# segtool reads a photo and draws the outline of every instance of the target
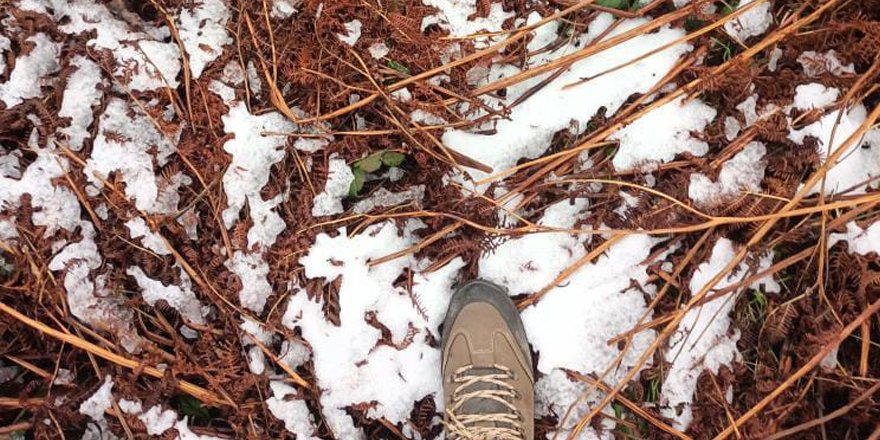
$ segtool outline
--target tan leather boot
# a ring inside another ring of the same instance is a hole
[[[442,355],[443,389],[446,409],[445,418],[448,440],[534,440],[534,382],[531,355],[523,326],[516,307],[503,289],[489,282],[477,280],[462,286],[453,296],[444,323]]]

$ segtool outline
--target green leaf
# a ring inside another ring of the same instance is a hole
[[[356,166],[363,171],[367,173],[371,173],[379,170],[382,164],[382,160],[381,153],[371,155],[357,161]]]
[[[392,69],[399,72],[404,74],[409,75],[411,74],[410,70],[404,65],[396,61],[389,59],[387,61],[387,66]]]
[[[739,1],[725,1],[724,3],[725,5],[721,12],[721,16],[725,16],[729,15],[735,11],[738,7]]]
[[[405,160],[406,156],[402,153],[397,152],[393,151],[387,151],[382,154],[381,160],[384,165],[390,167],[396,167],[400,165]]]
[[[621,10],[626,10],[628,7],[628,0],[596,0],[595,4],[609,8]]]
[[[348,197],[352,198],[357,197],[364,186],[365,174],[364,170],[358,167],[353,167],[352,171],[354,178],[350,185]]]
[[[211,418],[209,410],[197,399],[188,395],[180,395],[172,398],[172,405],[182,414],[190,417],[195,422],[200,424],[208,422]]]

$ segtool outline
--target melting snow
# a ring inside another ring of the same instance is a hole
[[[713,207],[730,201],[745,191],[754,192],[760,192],[765,166],[763,160],[766,150],[764,144],[757,142],[751,142],[731,159],[724,163],[717,182],[713,182],[706,176],[700,173],[694,173],[690,175],[689,197],[698,207]]]
[[[341,199],[345,197],[349,194],[350,185],[354,180],[354,175],[345,160],[337,158],[332,154],[329,161],[329,173],[324,191],[316,196],[313,201],[312,214],[315,217],[337,214],[344,211]]]
[[[315,430],[312,416],[304,401],[299,399],[295,399],[296,391],[294,388],[280,381],[271,381],[269,385],[274,396],[266,400],[266,404],[269,410],[275,417],[284,422],[285,428],[290,432],[296,435],[297,440],[315,440],[319,439],[313,435]]]
[[[735,291],[689,310],[670,339],[664,359],[671,364],[661,390],[661,412],[664,416],[674,420],[676,429],[684,431],[693,419],[691,404],[696,390],[698,377],[707,370],[716,375],[721,366],[729,366],[742,357],[735,346],[740,336],[739,329],[731,330],[730,313],[740,291]],[[719,239],[714,246],[710,260],[702,263],[692,277],[689,286],[691,293],[696,294],[734,258],[735,252],[732,242],[726,239]],[[741,263],[736,269],[718,282],[713,289],[722,289],[740,282],[750,273],[746,263]],[[763,284],[766,291],[778,292],[779,286],[771,279],[765,278],[752,285]],[[772,255],[768,254],[760,260],[758,271],[768,268],[772,263]]]
[[[484,254],[479,262],[479,273],[482,278],[509,287],[511,294],[534,293],[550,283],[566,265],[585,254],[583,242],[589,239],[588,235],[575,235],[564,232],[530,234],[501,243],[493,252]],[[567,200],[552,205],[546,209],[543,217],[539,223],[544,226],[562,228],[572,228],[578,218],[582,216],[588,205],[588,199],[579,198],[572,204]]]
[[[273,0],[272,5],[272,11],[271,15],[275,18],[279,18],[284,19],[288,18],[297,12],[296,6],[303,2],[300,0]]]
[[[149,228],[144,219],[139,216],[124,223],[129,231],[129,234],[132,239],[136,239],[140,238],[144,247],[159,255],[171,255],[171,252],[168,248],[160,235],[154,232]]]
[[[354,46],[360,38],[362,30],[362,23],[356,19],[351,21],[343,24],[347,33],[343,34],[337,34],[338,39],[350,46]]]
[[[255,225],[248,234],[249,246],[268,247],[285,227],[279,215],[272,210],[282,200],[279,196],[268,201],[264,201],[259,191],[268,183],[271,167],[282,160],[285,155],[284,147],[287,137],[272,135],[263,135],[263,132],[286,132],[294,130],[295,125],[278,113],[269,113],[257,116],[251,115],[243,102],[230,108],[229,113],[222,118],[226,132],[234,134],[234,138],[227,141],[223,146],[224,150],[232,156],[232,162],[223,177],[223,181],[228,207],[223,211],[222,216],[226,227],[231,228],[238,219],[241,210],[247,201]]]
[[[678,98],[650,112],[613,134],[608,138],[619,140],[620,146],[612,161],[616,169],[625,170],[634,168],[649,169],[654,165],[670,161],[678,154],[688,152],[696,156],[704,156],[708,151],[708,144],[691,136],[691,132],[700,132],[715,116],[717,111],[696,99],[682,105],[682,98]]]
[[[236,251],[231,259],[225,263],[226,267],[239,277],[242,287],[239,293],[239,301],[241,305],[257,313],[262,312],[268,297],[272,294],[272,287],[267,278],[269,271],[268,263],[264,260],[261,253],[248,253]]]
[[[487,135],[457,130],[446,131],[442,138],[444,144],[500,172],[514,165],[520,158],[535,158],[547,150],[554,134],[560,130],[571,128],[573,120],[578,132],[586,129],[588,121],[601,107],[605,107],[609,115],[614,114],[632,94],[647,92],[666,73],[672,68],[680,56],[691,49],[689,45],[679,44],[615,71],[563,90],[564,86],[595,75],[633,59],[684,36],[684,30],[663,27],[651,34],[639,36],[617,46],[612,50],[602,51],[574,64],[557,78],[511,110],[508,118],[494,121],[495,134]],[[540,57],[529,59],[529,67],[579,50],[594,40],[615,21],[610,14],[600,14],[590,25],[588,33],[574,38],[572,42]],[[543,75],[509,87],[504,102],[510,104],[530,88],[547,76]],[[607,38],[623,33],[645,23],[644,19],[626,20],[614,29]],[[493,67],[498,73],[490,78],[495,81],[497,75],[508,75],[518,72],[513,66]],[[485,173],[471,169],[466,170],[475,179],[486,177]]]
[[[104,413],[112,406],[113,400],[112,390],[114,383],[110,375],[106,375],[103,383],[96,392],[82,403],[79,408],[79,412],[90,417],[94,420],[99,421],[105,420]]]
[[[57,71],[60,67],[58,63],[61,46],[42,33],[38,33],[28,38],[26,42],[35,46],[28,55],[22,56],[16,59],[15,67],[11,72],[8,81],[0,85],[0,98],[5,104],[7,108],[11,108],[19,104],[25,99],[41,96],[41,82],[43,77]],[[8,39],[6,44],[8,48]]]
[[[278,113],[273,112],[257,116],[250,114],[244,102],[230,107],[229,113],[222,118],[226,132],[235,136],[224,144],[224,150],[232,156],[232,162],[223,177],[224,190],[227,196],[227,207],[222,214],[225,226],[230,229],[239,218],[240,212],[247,201],[253,226],[248,230],[248,252],[237,251],[225,265],[241,279],[242,287],[239,296],[241,305],[258,313],[262,312],[267,298],[273,291],[266,277],[270,269],[263,257],[263,252],[269,248],[286,226],[283,220],[274,209],[282,200],[284,195],[280,194],[269,200],[264,200],[260,191],[268,183],[272,165],[281,161],[285,155],[286,136],[264,135],[264,132],[291,132],[297,127]]]
[[[421,26],[422,30],[433,24],[438,24],[442,29],[447,30],[452,37],[464,37],[483,32],[498,32],[503,30],[502,26],[505,21],[515,16],[514,12],[504,12],[502,2],[491,1],[487,17],[477,17],[477,0],[423,0],[422,3],[427,6],[431,6],[438,9],[438,14],[424,17]],[[488,45],[490,40],[485,37],[481,37],[474,40],[478,48]]]
[[[11,42],[5,35],[0,35],[0,57],[5,57],[4,52],[10,50],[11,46]],[[6,62],[2,62],[0,65],[0,75],[4,74],[6,67]]]
[[[325,419],[337,438],[356,439],[365,436],[343,409],[353,404],[375,402],[366,414],[372,418],[383,417],[392,423],[398,423],[408,418],[414,402],[428,395],[440,396],[439,351],[427,344],[428,334],[438,337],[438,327],[445,313],[455,276],[463,261],[457,260],[430,274],[419,274],[419,270],[431,263],[410,255],[373,267],[368,266],[369,261],[413,245],[419,240],[411,231],[422,226],[420,222],[410,220],[401,235],[391,221],[371,226],[359,234],[349,237],[343,228],[335,238],[325,234],[319,235],[307,255],[300,259],[308,279],[340,280],[338,299],[341,325],[337,326],[326,320],[321,302],[313,301],[299,288],[291,297],[282,322],[291,329],[299,328],[303,337],[313,349],[313,359],[318,386],[322,389],[321,403]],[[395,281],[406,267],[414,270],[412,298],[402,287],[395,287]],[[389,330],[392,345],[378,344],[382,333],[377,327],[367,322],[368,316]]]
[[[405,190],[398,192],[393,192],[389,191],[383,187],[377,190],[367,198],[356,203],[352,208],[352,213],[359,214],[367,213],[375,209],[389,207],[409,202],[413,202],[421,204],[425,191],[425,185],[414,185]]]
[[[837,76],[841,76],[855,73],[855,69],[853,64],[844,65],[840,60],[836,51],[830,50],[824,54],[813,51],[805,51],[797,58],[797,62],[803,66],[804,73],[811,77],[818,77],[827,73]]]
[[[867,229],[863,229],[854,222],[847,223],[847,229],[845,233],[838,233],[830,234],[829,241],[829,247],[833,246],[840,241],[847,241],[849,252],[864,255],[874,252],[880,255],[880,222],[876,222],[870,225]]]
[[[383,42],[379,42],[373,44],[369,46],[368,50],[372,58],[377,59],[381,59],[387,55],[390,51],[390,48]]]
[[[154,162],[162,167],[176,150],[172,142],[176,142],[179,132],[169,136],[159,132],[152,121],[137,107],[132,107],[124,100],[114,97],[108,103],[105,111],[100,118],[100,128],[93,145],[91,157],[87,161],[84,172],[91,183],[99,188],[104,187],[104,181],[109,180],[111,172],[121,173],[125,186],[125,194],[134,199],[137,209],[149,213],[172,213],[176,208],[177,200],[176,187],[170,192],[160,190],[160,185],[164,186],[154,172]]]
[[[853,142],[826,174],[824,190],[826,195],[851,190],[847,194],[863,194],[868,186],[866,182],[880,174],[880,130],[872,129],[864,137]],[[838,149],[859,127],[865,121],[867,114],[866,108],[861,104],[857,104],[847,111],[842,110],[831,112],[818,121],[800,130],[792,130],[789,134],[789,139],[802,144],[808,135],[817,138],[820,146],[820,156],[824,162],[828,156]],[[809,194],[818,194],[821,190],[821,181],[810,190]]]
[[[792,105],[794,108],[808,110],[816,108],[822,108],[830,105],[837,101],[840,92],[837,88],[831,87],[827,87],[819,83],[809,83],[811,84],[800,85],[796,87],[796,93]]]
[[[160,405],[153,405],[148,411],[143,411],[143,404],[138,400],[120,399],[119,404],[120,409],[127,414],[135,416],[144,424],[148,435],[153,436],[161,436],[168,430],[173,428],[178,431],[178,436],[174,438],[177,440],[223,440],[219,438],[211,436],[200,436],[194,433],[189,429],[187,416],[178,420],[178,414],[173,410],[169,409],[163,410]]]
[[[201,0],[193,9],[183,9],[178,20],[180,36],[189,58],[188,61],[194,78],[200,77],[206,65],[215,60],[222,54],[223,46],[234,42],[226,30],[226,24],[230,17],[230,13],[225,3],[221,0]]]
[[[724,28],[726,32],[738,41],[742,42],[751,37],[760,35],[766,32],[773,23],[773,17],[771,11],[772,1],[765,1],[724,24]],[[742,8],[752,3],[757,0],[742,0],[736,9]]]
[[[166,87],[176,88],[178,84],[177,77],[180,70],[180,55],[178,47],[173,41],[163,42],[171,34],[166,27],[155,28],[147,22],[143,22],[143,31],[131,31],[127,23],[119,19],[103,4],[90,0],[28,0],[19,2],[19,8],[49,15],[60,24],[59,29],[71,35],[93,32],[96,37],[88,41],[88,45],[94,48],[108,50],[116,59],[117,68],[113,73],[119,79],[128,78],[127,88],[136,91],[146,91]]]
[[[153,306],[160,300],[167,302],[169,306],[178,311],[187,322],[200,325],[205,324],[205,318],[210,311],[210,307],[202,305],[191,289],[191,280],[183,273],[181,286],[172,285],[166,286],[160,281],[149,278],[139,267],[129,267],[125,273],[134,278],[141,289],[141,293],[144,300],[148,305]]]
[[[71,64],[78,69],[69,77],[62,101],[62,106],[58,113],[59,117],[71,118],[70,126],[58,129],[60,133],[67,136],[70,149],[77,151],[81,149],[85,140],[90,137],[89,128],[94,119],[93,108],[100,103],[103,93],[99,88],[102,82],[100,67],[88,58],[78,55],[72,58]]]
[[[31,218],[35,225],[46,227],[44,236],[49,237],[60,229],[74,232],[78,230],[82,240],[72,243],[58,242],[55,256],[50,261],[48,269],[56,272],[65,271],[63,283],[67,294],[67,302],[72,315],[94,327],[116,331],[124,347],[130,351],[136,351],[139,340],[130,325],[131,311],[124,309],[121,302],[104,286],[104,275],[99,275],[94,281],[90,276],[91,272],[100,268],[103,263],[94,241],[95,233],[93,224],[81,220],[81,209],[76,195],[65,186],[54,186],[51,182],[63,176],[68,165],[67,159],[57,155],[51,147],[41,149],[37,143],[38,136],[34,130],[29,141],[29,148],[36,153],[36,159],[24,171],[19,180],[0,175],[0,205],[13,209],[19,206],[22,195],[30,194],[32,206],[36,209]],[[15,228],[2,234],[8,239],[16,237]],[[2,221],[2,225],[12,225]]]

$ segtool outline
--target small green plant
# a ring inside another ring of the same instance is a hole
[[[765,316],[768,304],[766,296],[761,290],[754,290],[752,298],[749,305],[749,309],[753,322],[763,318]]]
[[[646,392],[644,400],[647,402],[657,402],[659,398],[660,392],[660,378],[652,378],[650,381],[649,386]]]
[[[712,37],[712,41],[715,43],[716,47],[720,47],[723,52],[723,59],[725,62],[730,60],[733,55],[733,50],[730,44],[728,44],[716,38]]]
[[[391,59],[387,59],[386,65],[390,68],[406,75],[410,75],[411,74],[410,70],[406,66],[401,63]]]
[[[388,167],[396,167],[401,165],[405,159],[405,154],[395,151],[386,150],[369,155],[354,162],[351,167],[354,178],[349,189],[349,197],[357,197],[363,188],[365,180],[367,174],[379,171],[383,166]]]
[[[739,2],[740,1],[724,1],[724,8],[722,8],[721,13],[722,16],[726,16],[732,14],[738,8]]]
[[[629,4],[628,0],[596,0],[595,4],[609,8],[621,10],[626,10],[629,8]]]
[[[202,402],[192,396],[186,395],[177,395],[172,400],[172,406],[180,413],[189,417],[194,423],[205,424],[209,422],[211,417],[208,408],[204,406]]]
[[[688,32],[692,32],[703,27],[706,23],[695,16],[691,15],[686,18],[684,25],[684,29]]]

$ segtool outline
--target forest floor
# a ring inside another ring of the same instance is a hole
[[[484,278],[506,287],[519,307],[532,347],[536,372],[536,438],[754,438],[879,439],[880,428],[880,191],[880,0],[547,0],[0,0],[0,438],[337,439],[441,439],[439,329],[452,291],[467,279]]]

